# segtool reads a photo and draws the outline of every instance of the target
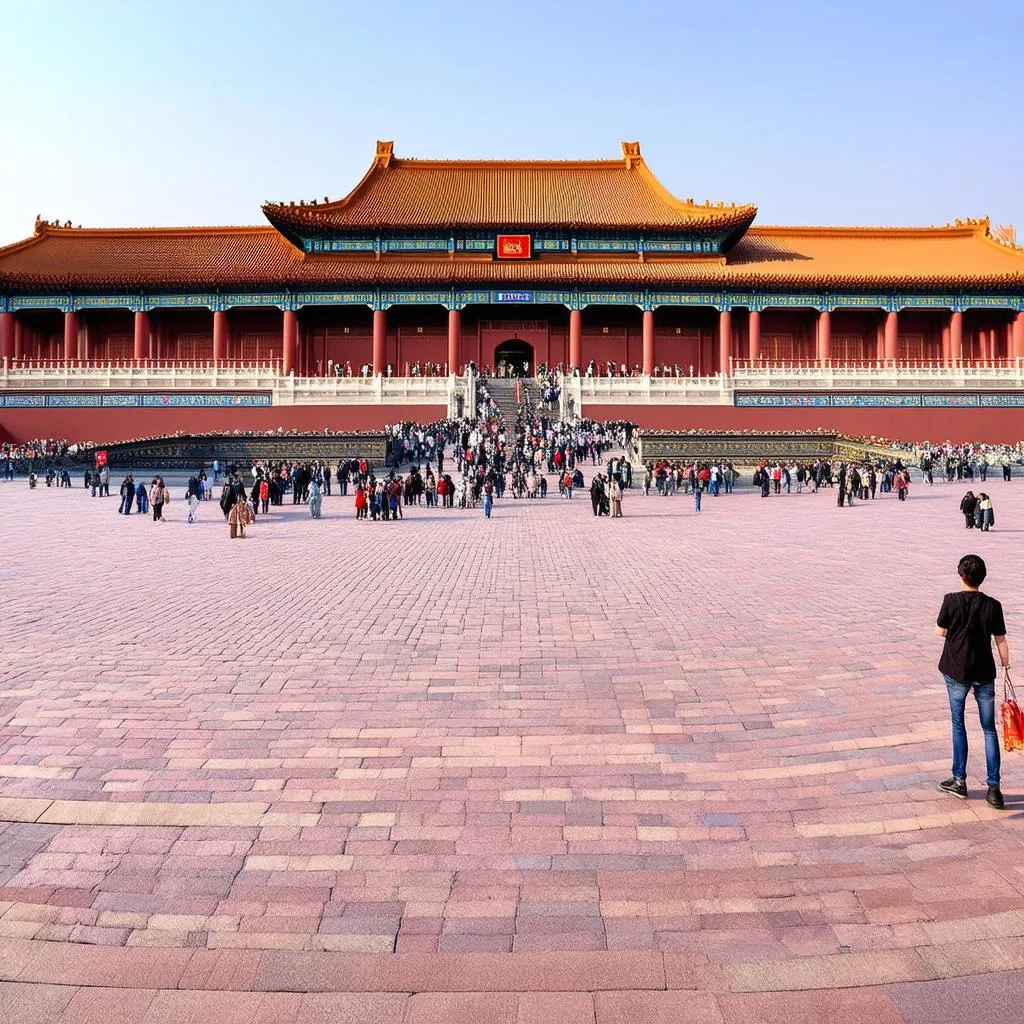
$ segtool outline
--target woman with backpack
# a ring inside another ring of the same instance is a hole
[[[977,505],[975,511],[975,515],[976,523],[983,532],[987,532],[991,530],[994,525],[994,512],[991,499],[985,492],[981,492],[978,497]]]
[[[906,501],[909,489],[910,479],[908,470],[901,470],[896,477],[896,485],[899,501]]]
[[[169,493],[164,485],[162,478],[154,476],[149,496],[152,509],[153,521],[165,522],[162,513],[163,507],[165,503],[169,498]]]
[[[618,518],[622,517],[622,488],[618,475],[612,477],[609,487],[610,513],[610,518]]]

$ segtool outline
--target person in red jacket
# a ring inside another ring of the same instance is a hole
[[[366,492],[361,482],[357,487],[355,493],[355,497],[356,519],[365,519],[366,515],[367,501]]]

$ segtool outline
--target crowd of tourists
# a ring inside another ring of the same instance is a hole
[[[641,364],[634,364],[631,368],[624,363],[618,363],[611,360],[598,362],[592,358],[581,375],[590,379],[600,377],[613,378],[638,377],[643,376],[643,370]],[[653,377],[678,378],[686,376],[693,376],[694,366],[689,366],[689,373],[678,363],[672,364],[658,364],[653,367],[652,373]],[[580,376],[580,372],[576,370],[573,375]]]
[[[13,480],[18,473],[28,473],[39,468],[45,469],[52,466],[57,469],[60,463],[77,452],[79,446],[72,444],[65,438],[35,438],[22,443],[0,442],[0,477],[6,480]]]
[[[427,424],[405,421],[385,427],[386,466],[378,470],[365,459],[256,461],[222,467],[219,460],[212,462],[211,479],[204,467],[190,476],[185,494],[189,523],[197,520],[202,505],[213,500],[216,486],[220,510],[235,536],[243,537],[246,526],[290,498],[292,505],[305,505],[312,520],[322,518],[324,498],[336,494],[352,499],[355,518],[376,521],[402,520],[408,507],[480,509],[489,517],[496,502],[506,498],[545,499],[553,476],[559,498],[570,501],[587,486],[584,466],[595,467],[588,486],[594,516],[621,517],[624,496],[633,487],[636,427],[628,421],[600,422],[580,417],[561,421],[551,408],[556,377],[539,370],[536,378],[523,378],[514,423],[507,423],[483,376],[476,379],[476,414],[473,418],[440,420]],[[984,481],[993,465],[1009,480],[1021,453],[1013,446],[948,443],[892,446],[906,457],[849,459],[761,460],[750,479],[763,498],[833,488],[838,506],[846,507],[893,493],[902,501],[908,500],[913,465],[927,486],[942,481]],[[644,496],[692,495],[697,512],[704,496],[729,495],[743,478],[731,460],[658,460],[636,465]],[[151,514],[159,522],[171,494],[161,476],[139,481],[127,472],[119,486],[119,514]],[[20,445],[0,445],[5,467],[25,458],[68,459],[76,447],[56,439],[39,439]],[[959,507],[968,528],[993,529],[994,513],[990,495],[969,491]],[[83,482],[94,497],[110,494],[110,470],[86,468]],[[67,465],[46,468],[46,486],[72,486]],[[862,438],[866,448],[882,445],[884,439]],[[286,436],[282,429],[253,436]],[[607,457],[614,447],[626,454]],[[242,436],[236,431],[212,436]],[[766,432],[721,432],[762,435]]]
[[[1006,445],[954,445],[948,443],[937,446],[928,445],[916,450],[919,466],[926,482],[931,485],[936,477],[949,483],[966,480],[985,482],[990,471],[994,469],[1006,480],[1011,480],[1013,467],[1021,462],[1021,453],[1017,448]]]
[[[660,496],[671,496],[678,493],[690,494],[698,490],[707,491],[714,496],[731,493],[739,475],[730,461],[702,462],[694,460],[686,461],[661,460],[646,463],[643,481],[643,492],[646,497],[653,491]]]
[[[417,360],[406,364],[406,376],[419,377],[443,377],[448,375],[448,368],[445,364]],[[351,378],[355,375],[350,361],[334,362],[329,360],[327,375],[332,375],[339,377]],[[372,363],[364,363],[359,366],[357,375],[362,378],[367,379],[374,376]],[[384,375],[390,378],[396,374],[394,364],[387,364]]]

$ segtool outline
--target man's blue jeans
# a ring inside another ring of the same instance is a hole
[[[995,722],[995,682],[962,683],[944,675],[947,687],[951,716],[953,756],[952,775],[958,779],[966,779],[968,744],[965,722],[965,705],[968,694],[973,690],[979,713],[980,721],[984,736],[987,771],[986,785],[997,787],[1000,783],[1000,768],[1001,762],[1000,747]]]

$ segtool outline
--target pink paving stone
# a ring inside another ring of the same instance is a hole
[[[147,1013],[157,994],[155,990],[137,989],[81,988],[76,991],[60,1019],[61,1023],[74,1024],[138,1024],[145,1019]]]
[[[50,1024],[59,1019],[77,991],[73,987],[60,985],[26,984],[2,982],[0,986],[0,1020],[20,1024]]]
[[[477,1024],[485,1020],[492,1024],[516,1024],[518,1013],[518,997],[513,994],[490,993],[486,994],[468,993],[422,993],[413,995],[409,1000],[404,1024],[437,1024],[443,1020],[447,1024]]]
[[[0,688],[13,692],[0,729],[0,763],[72,768],[73,778],[0,778],[0,796],[106,801],[269,803],[273,814],[264,826],[44,826],[0,888],[0,901],[151,915],[222,915],[313,941],[324,906],[364,904],[364,926],[397,934],[397,949],[419,954],[444,941],[512,932],[417,929],[402,914],[406,903],[422,903],[433,921],[494,917],[459,911],[462,901],[509,900],[523,926],[515,947],[550,951],[675,949],[721,962],[839,953],[844,927],[872,925],[869,948],[882,951],[921,943],[920,922],[957,922],[1021,906],[1024,833],[1015,823],[1021,785],[1015,761],[1003,760],[1009,814],[992,813],[980,800],[980,736],[971,722],[971,802],[949,801],[933,789],[949,763],[945,702],[928,628],[960,553],[977,549],[990,562],[989,590],[1004,601],[1012,637],[1024,602],[1013,524],[1024,511],[1024,488],[990,482],[1001,526],[989,536],[964,532],[955,508],[965,487],[915,487],[906,506],[888,498],[838,511],[832,493],[761,499],[747,491],[712,500],[698,518],[687,499],[627,496],[623,522],[595,521],[584,502],[499,502],[495,519],[414,509],[397,529],[354,522],[340,497],[325,499],[326,519],[314,524],[288,505],[258,523],[244,551],[230,548],[216,515],[188,528],[178,502],[166,527],[114,515],[113,501],[91,500],[82,492],[4,486],[0,530],[26,541],[6,556],[17,587],[5,592],[5,621],[20,641],[0,654]],[[275,579],[271,599],[236,610],[196,595],[188,580],[195,564],[218,564],[229,550],[246,576]],[[133,592],[104,595],[62,526],[72,514],[98,558],[165,579],[160,603]],[[298,564],[315,564],[325,547],[365,550],[379,587],[370,602],[339,568],[313,587],[276,571],[284,551]],[[899,585],[837,586],[859,554],[882,545],[900,552]],[[666,536],[717,554],[728,570],[709,578],[694,601],[689,567],[663,558]],[[76,919],[73,941],[123,943],[125,927]],[[992,869],[978,888],[951,883],[979,847]],[[132,666],[95,644],[96,635],[117,635],[133,645]],[[246,988],[256,969],[220,971],[211,986]],[[61,561],[60,588],[32,553],[40,549]],[[629,571],[611,576],[599,569],[620,560],[623,542],[630,551]],[[797,895],[820,901],[780,914],[779,902]],[[315,857],[354,857],[326,868]],[[921,827],[905,832],[900,820],[915,816]],[[107,791],[110,780],[144,788]]]
[[[554,1024],[594,1024],[594,1009],[593,996],[588,993],[526,993],[519,996],[517,1024]]]
[[[277,993],[204,992],[184,991],[162,991],[157,993],[143,1019],[146,1024],[178,1024],[182,1021],[209,1022],[222,1022],[226,1024],[269,1024],[278,1020],[291,1024],[300,1018],[302,997],[295,994]]]
[[[711,994],[687,991],[665,992],[601,992],[594,995],[596,1024],[634,1024],[639,1021],[649,1024],[722,1024],[724,1019],[714,998]]]
[[[904,1024],[904,1020],[891,996],[882,988],[867,988],[856,990],[839,990],[791,993],[719,994],[717,1000],[725,1021],[742,1021],[746,1024],[860,1024],[865,1021],[874,1024]],[[948,1020],[952,1018],[932,1017],[931,1021]]]

